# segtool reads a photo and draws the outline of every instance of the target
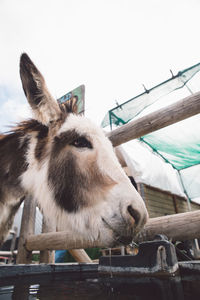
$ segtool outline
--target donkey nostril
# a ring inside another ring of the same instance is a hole
[[[135,226],[136,225],[138,224],[140,219],[140,215],[138,211],[133,209],[133,208],[130,204],[127,208],[128,211],[130,215],[134,218],[135,222]]]

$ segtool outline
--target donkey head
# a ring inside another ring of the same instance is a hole
[[[26,155],[28,167],[21,177],[23,189],[35,198],[46,216],[56,223],[58,230],[71,230],[73,236],[89,240],[97,240],[107,247],[120,242],[127,243],[131,241],[133,237],[145,224],[148,215],[143,201],[125,174],[114,153],[111,143],[105,135],[103,131],[85,117],[76,114],[76,107],[75,102],[61,108],[47,90],[44,78],[26,54],[22,54],[20,64],[20,73],[24,91],[36,119],[34,127],[29,130],[29,148]]]

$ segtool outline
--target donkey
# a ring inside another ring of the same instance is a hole
[[[20,60],[20,73],[23,89],[35,118],[20,123],[7,134],[0,135],[0,244],[2,244],[12,224],[14,216],[24,198],[28,195],[32,196],[33,201],[37,201],[38,205],[42,211],[50,220],[55,222],[58,230],[70,230],[74,238],[93,241],[98,240],[103,246],[111,246],[122,243],[127,245],[142,228],[147,220],[148,216],[143,200],[132,185],[116,158],[112,145],[102,130],[85,117],[76,114],[77,106],[73,101],[66,105],[59,106],[50,94],[46,86],[45,81],[42,75],[30,59],[27,54],[23,53]]]

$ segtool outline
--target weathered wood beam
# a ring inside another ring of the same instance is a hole
[[[32,252],[27,250],[25,246],[25,241],[29,234],[34,234],[35,228],[35,224],[36,206],[36,202],[34,201],[33,200],[31,196],[29,196],[25,199],[24,204],[21,225],[19,241],[18,245],[18,249],[17,260],[16,259],[17,264],[27,264],[32,262]]]
[[[47,250],[45,251],[41,251],[40,254],[40,263],[55,263],[55,251]],[[50,220],[43,215],[42,229],[42,233],[52,232],[56,232],[56,226],[50,222]]]
[[[86,250],[80,249],[72,249],[68,251],[70,252],[70,253],[74,258],[77,262],[84,263],[92,263],[92,261],[85,251]],[[55,263],[55,251],[51,250],[42,250],[44,251],[40,251],[40,263]],[[43,220],[42,233],[45,233],[56,232],[56,227],[54,224],[50,223],[50,219],[49,221],[45,216],[43,216]]]
[[[197,211],[193,211],[158,217],[149,219],[148,223],[145,226],[144,230],[140,234],[137,240],[140,241],[148,240],[152,240],[156,234],[163,234],[174,241],[178,240],[182,241],[189,240],[197,238],[200,238],[200,210],[195,210]]]
[[[84,249],[72,249],[68,251],[70,252],[70,253],[76,261],[76,262],[83,263],[92,263],[92,261]]]
[[[25,245],[25,246],[28,252],[34,249],[41,250],[60,250],[69,249],[67,250],[76,249],[80,249],[96,247],[104,246],[98,242],[99,241],[94,242],[83,240],[78,240],[74,239],[72,233],[71,235],[71,232],[60,231],[62,232],[45,233],[38,235],[32,235],[27,238]]]
[[[175,103],[138,119],[124,125],[123,126],[112,131],[107,134],[113,145],[113,146],[117,146],[121,144],[129,141],[133,139],[138,138],[152,132],[190,117],[200,113],[200,91]]]
[[[200,238],[200,210],[195,211],[177,214],[154,218],[150,219],[146,225],[144,229],[136,240],[139,241],[149,240],[153,239],[156,234],[165,234],[169,238],[173,240],[182,240],[180,241],[188,240],[196,238]],[[101,247],[106,246],[96,241],[95,242],[80,240],[75,240],[70,232],[57,232],[55,233],[49,233],[37,235],[32,235],[27,238],[25,246],[28,251],[35,250],[44,250],[71,249],[75,249],[95,247]]]

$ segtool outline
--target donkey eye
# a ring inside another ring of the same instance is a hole
[[[93,148],[91,143],[85,138],[84,137],[80,137],[78,138],[71,143],[71,145],[72,145],[78,148],[87,148],[91,149]]]

